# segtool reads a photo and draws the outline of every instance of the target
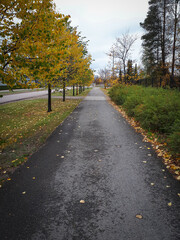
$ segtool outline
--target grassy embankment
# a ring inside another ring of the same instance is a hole
[[[178,174],[180,170],[180,92],[177,90],[172,90],[159,88],[159,89],[149,87],[147,88],[139,86],[129,86],[121,85],[113,87],[109,90],[109,94],[111,98],[116,104],[121,106],[128,116],[129,117],[134,119],[145,130],[148,137],[152,142],[155,141],[160,144],[155,148],[158,148],[159,156],[165,156],[166,164],[170,166],[167,167],[175,170],[176,174]],[[164,155],[165,150],[169,152],[169,154]],[[168,163],[168,157],[170,158]]]
[[[0,105],[0,130],[1,134],[0,139],[0,181],[8,178],[8,174],[15,168],[19,165],[26,161],[28,157],[40,147],[55,128],[71,113],[80,102],[81,100],[77,99],[67,100],[63,102],[59,99],[52,99],[52,112],[48,113],[47,110],[47,99],[38,99],[34,100],[28,100],[11,103]],[[84,92],[80,96],[87,94],[91,90],[89,89]]]

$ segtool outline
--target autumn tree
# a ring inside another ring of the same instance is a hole
[[[32,39],[32,35],[37,28],[37,27],[41,22],[41,17],[42,13],[45,9],[53,11],[54,7],[52,0],[31,0],[27,1],[19,0],[14,1],[6,0],[2,0],[0,4],[0,58],[0,73],[1,81],[7,84],[11,89],[14,85],[27,86],[27,81],[26,75],[27,71],[23,68],[26,61],[26,59],[19,55],[19,51],[24,41],[28,41],[28,39]],[[28,85],[31,86],[35,85],[34,82],[29,81]]]

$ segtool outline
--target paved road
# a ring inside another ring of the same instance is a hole
[[[141,135],[136,133],[133,129],[105,99],[104,95],[100,90],[95,88],[90,93],[74,112],[58,127],[48,139],[46,143],[38,152],[33,155],[25,165],[17,170],[12,176],[12,180],[6,183],[0,191],[0,239],[19,240],[25,240],[29,239],[36,240],[111,240],[176,240],[180,239],[179,217],[180,207],[178,194],[180,190],[179,183],[172,178],[152,149],[149,143],[143,143]],[[142,215],[142,219],[135,218],[137,214]],[[173,206],[167,206],[170,201]],[[79,203],[82,199],[85,203]]]
[[[31,98],[40,97],[44,96],[48,94],[48,91],[46,90],[42,90],[44,91],[28,92],[24,93],[20,93],[8,95],[6,95],[1,98],[0,99],[0,104],[11,102],[27,99]]]

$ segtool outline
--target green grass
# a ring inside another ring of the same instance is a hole
[[[178,156],[180,153],[180,93],[178,90],[174,90],[158,88],[159,89],[150,87],[146,88],[141,86],[130,86],[120,85],[114,87],[110,89],[109,94],[111,98],[116,104],[121,105],[130,117],[134,117],[141,125],[141,127],[145,129],[154,133],[158,133],[165,138],[168,144],[168,147],[172,154]]]
[[[44,143],[47,138],[56,127],[74,110],[81,100],[67,100],[64,102],[58,99],[52,99],[52,112],[48,113],[47,110],[47,100],[43,99],[36,100],[29,100],[0,105],[0,130],[1,134],[0,143],[0,166],[1,178],[4,171],[8,169],[16,167],[22,163],[27,160],[28,156],[34,152]]]

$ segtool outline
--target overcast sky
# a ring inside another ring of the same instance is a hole
[[[98,71],[98,69],[106,67],[108,64],[108,58],[105,53],[107,53],[112,45],[115,41],[116,37],[120,37],[124,33],[126,33],[129,29],[129,33],[139,35],[139,39],[134,46],[132,58],[134,60],[140,61],[140,57],[141,45],[140,36],[142,35],[143,31],[139,25],[140,22],[143,22],[146,16],[148,8],[148,0],[84,0],[54,0],[58,11],[66,15],[71,15],[72,26],[78,26],[78,29],[81,33],[81,35],[86,37],[89,42],[88,48],[89,52],[94,60],[95,60],[92,65],[92,69]]]

